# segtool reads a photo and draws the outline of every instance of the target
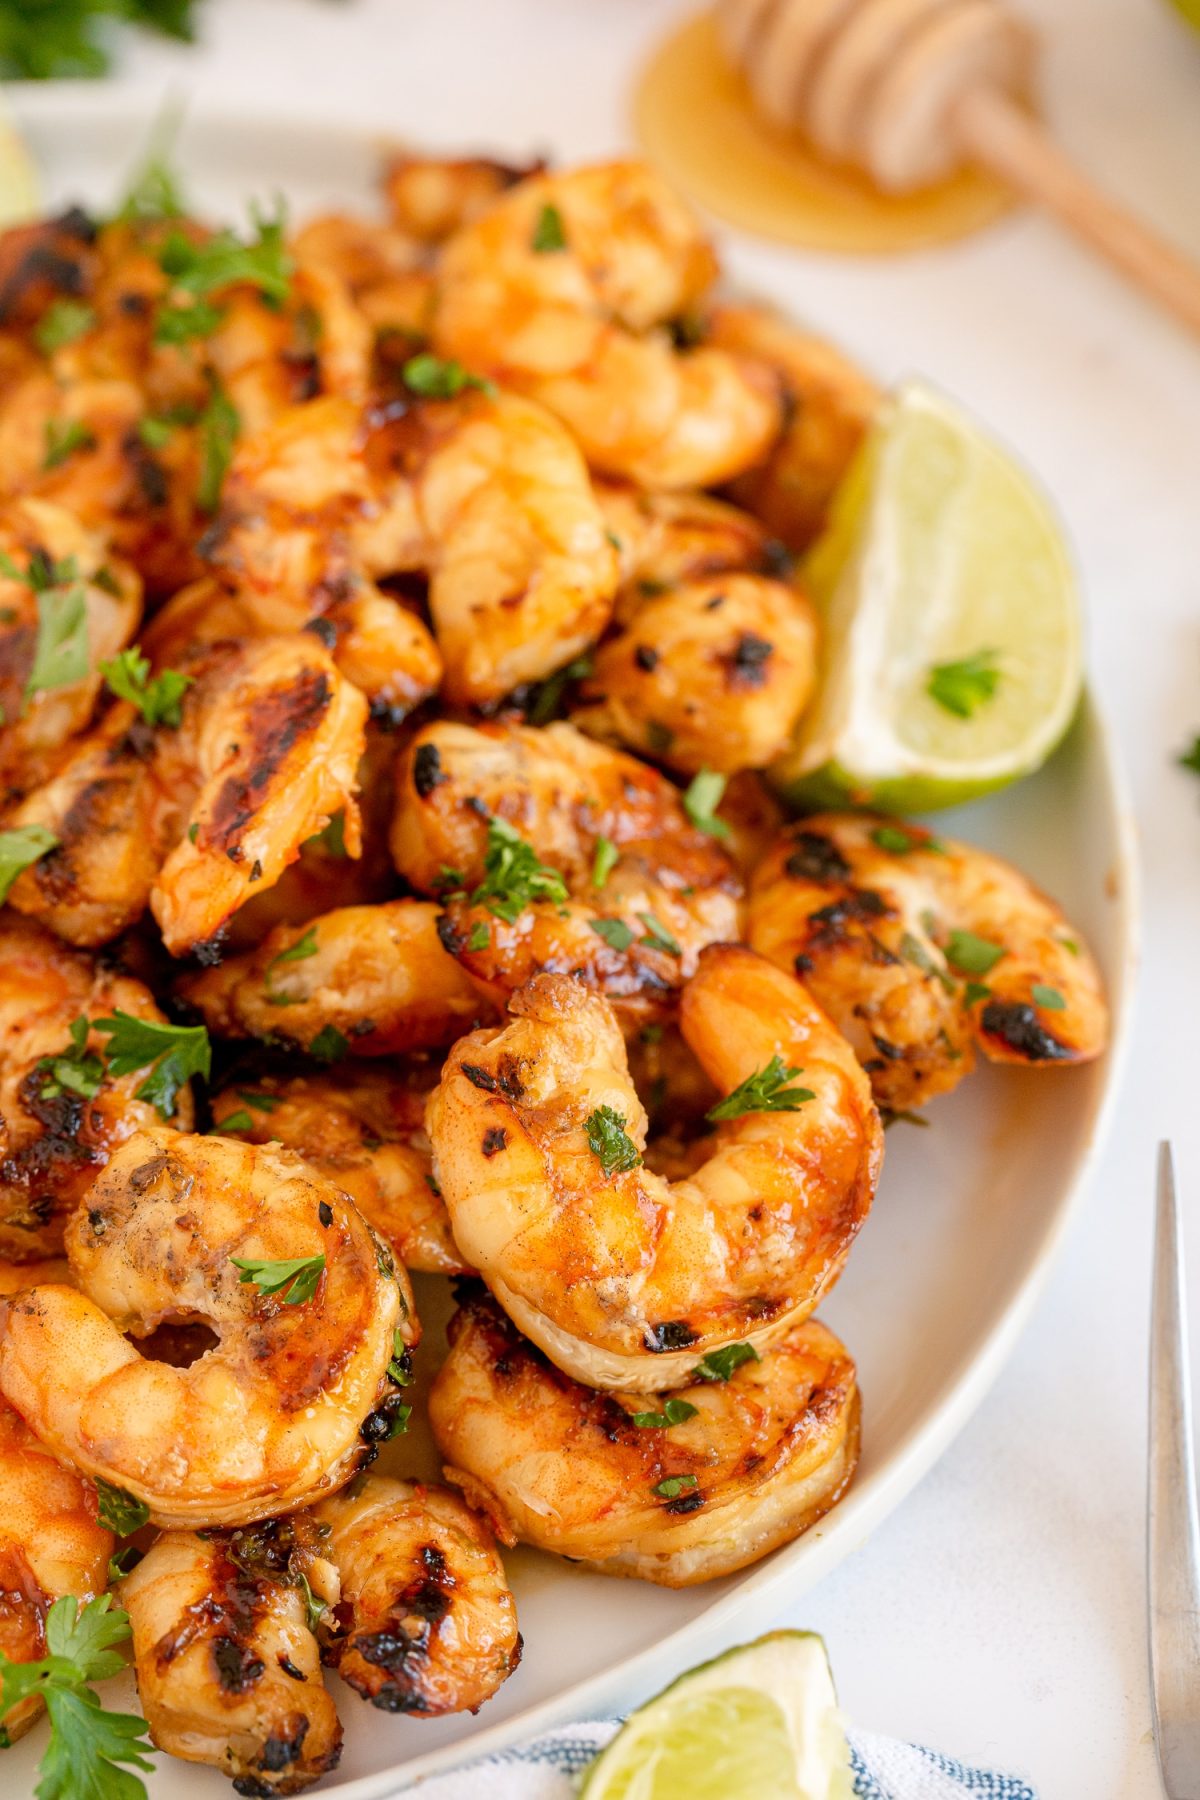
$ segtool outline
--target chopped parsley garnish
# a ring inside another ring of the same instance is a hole
[[[1200,774],[1200,734],[1194,738],[1191,747],[1179,755],[1177,759],[1179,765],[1196,774]]]
[[[753,1113],[795,1111],[815,1098],[814,1091],[801,1087],[790,1087],[786,1084],[803,1071],[797,1067],[785,1065],[776,1053],[765,1067],[749,1076],[728,1095],[707,1112],[706,1117],[711,1122],[729,1120]]]
[[[607,917],[589,919],[590,928],[616,951],[622,953],[628,950],[634,941],[634,932],[623,920]]]
[[[948,961],[955,970],[964,975],[985,976],[1007,952],[1003,946],[964,930],[951,930],[945,952]]]
[[[639,942],[652,949],[677,957],[683,955],[679,943],[654,915],[640,912],[637,916],[645,928],[646,935]]]
[[[149,1074],[136,1090],[136,1097],[153,1104],[164,1121],[173,1115],[179,1091],[193,1075],[207,1080],[211,1066],[211,1046],[205,1026],[186,1027],[135,1017],[117,1008],[112,1016],[95,1020],[92,1028],[111,1037],[105,1053],[109,1075],[118,1077],[148,1068]]]
[[[155,223],[184,217],[188,209],[178,177],[162,156],[152,156],[141,167],[126,193],[116,216],[119,221],[126,223]]]
[[[138,434],[141,441],[148,448],[156,451],[165,449],[171,440],[175,427],[170,421],[162,417],[147,414],[138,423]]]
[[[101,662],[99,668],[110,690],[118,697],[135,705],[148,725],[164,725],[175,730],[181,724],[181,699],[193,679],[168,668],[151,679],[149,661],[136,646],[129,646],[113,658]]]
[[[78,420],[64,420],[52,418],[47,420],[45,428],[45,450],[42,468],[47,471],[58,468],[77,452],[95,447],[96,441],[94,434],[86,424]]]
[[[390,1415],[390,1424],[385,1441],[390,1440],[407,1432],[412,1412],[412,1405],[405,1403],[393,1409]]]
[[[569,662],[534,688],[527,705],[525,714],[528,724],[545,725],[558,716],[565,690],[569,684],[587,677],[593,670],[591,655],[586,653]]]
[[[531,240],[531,249],[537,253],[559,252],[568,248],[561,214],[558,208],[547,202],[541,209],[536,222]]]
[[[660,1429],[684,1422],[697,1414],[698,1409],[689,1402],[673,1397],[666,1400],[662,1413],[648,1412],[636,1413],[632,1415],[632,1423],[639,1428],[653,1428]]]
[[[282,1103],[281,1097],[248,1090],[238,1090],[238,1097],[251,1107],[255,1109],[269,1114],[278,1108]]]
[[[619,859],[619,851],[615,843],[606,836],[602,835],[597,838],[594,849],[592,872],[592,886],[597,889],[603,888]]]
[[[467,940],[466,949],[471,952],[479,952],[485,949],[490,945],[491,937],[490,928],[485,921],[477,921],[472,929]]]
[[[86,598],[82,585],[73,577],[68,584],[47,585],[37,590],[38,627],[33,663],[24,688],[27,696],[69,685],[84,679],[89,673],[89,647]]]
[[[447,400],[455,398],[467,388],[477,389],[489,395],[494,394],[495,388],[492,382],[469,371],[455,359],[444,360],[428,352],[423,352],[408,359],[403,366],[402,379],[410,391],[424,398]]]
[[[34,824],[0,830],[0,904],[4,901],[20,873],[56,847],[60,840],[55,834],[42,825]]]
[[[278,1296],[283,1305],[300,1305],[312,1299],[326,1264],[324,1253],[312,1257],[276,1261],[230,1258],[231,1263],[240,1271],[239,1284],[253,1284],[265,1295]]]
[[[35,1790],[39,1800],[145,1800],[145,1786],[130,1769],[152,1770],[146,1722],[138,1716],[106,1711],[89,1683],[120,1673],[126,1666],[124,1657],[112,1647],[130,1637],[129,1615],[112,1604],[112,1595],[105,1593],[81,1605],[73,1595],[62,1596],[51,1605],[44,1619],[45,1658],[19,1664],[0,1651],[0,1716],[34,1694],[44,1699],[51,1733],[40,1763],[40,1777]]]
[[[969,1007],[980,1001],[990,998],[992,990],[986,984],[972,980],[968,980],[965,985],[963,993],[964,1004]]]
[[[154,332],[157,343],[179,342],[184,337],[209,334],[223,318],[221,311],[207,304],[208,297],[234,285],[249,285],[257,289],[268,303],[278,306],[288,297],[294,265],[284,239],[284,217],[281,207],[272,218],[253,212],[254,236],[245,242],[230,230],[221,230],[202,242],[195,242],[182,230],[171,231],[158,251],[159,264],[175,289],[189,296],[186,303],[169,302],[160,309]],[[212,322],[203,325],[198,315],[208,313]]]
[[[107,1573],[108,1581],[111,1585],[124,1578],[142,1558],[143,1553],[134,1546],[126,1545],[114,1552],[109,1558]]]
[[[706,1353],[692,1371],[694,1377],[702,1380],[728,1382],[737,1368],[748,1362],[761,1360],[758,1352],[750,1343],[736,1342]]]
[[[151,1510],[148,1505],[120,1487],[95,1478],[100,1523],[120,1537],[130,1536],[148,1522]]]
[[[1066,1000],[1060,991],[1052,987],[1040,984],[1033,984],[1031,988],[1031,995],[1036,1005],[1044,1010],[1055,1011],[1063,1011],[1066,1007]]]
[[[99,1054],[86,1050],[91,1025],[86,1015],[78,1015],[69,1026],[70,1048],[56,1055],[41,1058],[37,1065],[41,1078],[40,1097],[45,1100],[57,1098],[66,1090],[86,1099],[94,1098],[102,1086],[105,1076],[105,1064]]]
[[[398,1327],[393,1334],[392,1356],[387,1366],[387,1374],[398,1386],[409,1386],[412,1381],[411,1355]]]
[[[97,318],[91,307],[79,301],[66,298],[57,298],[47,309],[38,322],[33,334],[38,348],[47,355],[74,342],[92,328]]]
[[[703,767],[694,777],[683,796],[683,808],[694,826],[714,838],[727,839],[730,835],[729,825],[717,816],[716,810],[720,803],[727,785],[725,776]]]
[[[653,1494],[670,1499],[677,1497],[683,1491],[697,1488],[699,1478],[693,1473],[663,1478],[650,1489]]]
[[[200,300],[190,300],[186,303],[163,306],[157,317],[154,333],[154,341],[161,346],[181,346],[193,340],[207,338],[213,334],[221,323],[224,316],[223,309],[209,302]]]
[[[928,947],[915,935],[907,931],[902,934],[898,948],[902,958],[924,973],[937,980],[948,993],[954,992],[954,983],[946,971],[934,958]]]
[[[333,1025],[326,1025],[311,1041],[308,1047],[308,1053],[323,1063],[331,1063],[341,1060],[345,1055],[348,1048],[348,1039]]]
[[[233,1133],[254,1130],[254,1121],[248,1109],[243,1108],[232,1111],[215,1121],[209,1129],[210,1134]]]
[[[993,698],[1001,677],[1001,671],[995,667],[997,652],[985,648],[962,660],[933,666],[929,672],[926,690],[930,697],[945,710],[963,719],[971,718],[979,707]]]
[[[886,824],[873,829],[870,834],[871,841],[879,848],[889,853],[901,855],[916,851],[944,853],[944,845],[934,837],[912,832],[899,824]]]
[[[504,821],[494,817],[488,820],[488,839],[484,862],[484,878],[471,895],[471,904],[484,904],[490,912],[511,924],[531,903],[543,900],[561,904],[569,897],[561,873],[542,864],[532,846]]]
[[[636,1145],[626,1132],[626,1118],[610,1106],[604,1105],[594,1110],[585,1121],[585,1130],[589,1146],[599,1161],[605,1174],[629,1171],[641,1165],[643,1159]]]
[[[307,959],[318,954],[317,929],[314,924],[289,946],[274,955],[266,965],[267,973],[277,965]]]
[[[196,499],[201,510],[210,513],[215,511],[219,503],[222,488],[240,429],[240,415],[220,384],[213,380],[209,400],[198,418],[201,464]]]
[[[315,1632],[323,1616],[328,1609],[328,1604],[314,1595],[307,1577],[301,1569],[292,1570],[296,1582],[301,1591],[305,1605],[306,1621],[310,1632]]]
[[[1067,952],[1073,956],[1078,957],[1081,955],[1081,947],[1078,941],[1068,936],[1059,936],[1057,940]]]

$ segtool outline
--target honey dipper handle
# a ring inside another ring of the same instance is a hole
[[[998,91],[980,85],[957,101],[950,122],[962,149],[1022,193],[1051,212],[1200,337],[1200,267],[1095,186],[1050,139],[1036,121]]]

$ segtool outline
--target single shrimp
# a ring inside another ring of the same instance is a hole
[[[720,844],[692,823],[673,784],[641,762],[589,739],[568,725],[471,727],[439,720],[418,732],[400,761],[391,845],[398,869],[413,886],[425,892],[459,892],[447,900],[441,940],[497,1002],[541,969],[574,971],[633,1014],[660,1009],[674,998],[705,944],[737,938],[739,882]],[[529,850],[514,849],[514,832],[551,874],[551,886],[530,894],[503,874],[512,855],[529,859]]]
[[[114,1545],[113,1534],[99,1523],[95,1485],[63,1466],[10,1406],[0,1401],[0,1655],[16,1663],[40,1660],[46,1653],[44,1626],[47,1612],[56,1599],[71,1594],[82,1604],[106,1590],[108,1562]],[[9,1744],[32,1725],[43,1705],[39,1695],[31,1695],[0,1715],[0,1744]]]
[[[387,1369],[402,1345],[416,1342],[417,1325],[406,1278],[345,1194],[286,1151],[157,1129],[140,1132],[116,1150],[67,1228],[65,1247],[78,1287],[38,1287],[0,1303],[0,1390],[50,1448],[72,1467],[121,1487],[145,1503],[154,1522],[168,1527],[241,1523],[310,1503],[351,1478],[389,1431],[399,1391]],[[160,1323],[207,1323],[219,1341],[189,1367],[145,1359],[129,1337],[147,1337]],[[301,1268],[294,1287],[280,1276],[278,1263]]]
[[[740,946],[706,949],[680,1003],[681,1032],[711,1080],[731,1101],[729,1122],[719,1124],[711,1153],[691,1178],[670,1184],[641,1165],[647,1118],[628,1073],[624,1044],[611,1006],[568,975],[541,975],[511,998],[507,1025],[464,1038],[453,1048],[426,1114],[436,1170],[461,1252],[481,1273],[515,1323],[565,1372],[594,1386],[644,1391],[680,1385],[703,1355],[737,1341],[764,1349],[810,1315],[839,1274],[874,1194],[883,1138],[867,1080],[847,1045],[796,980]],[[802,1078],[784,1110],[763,1095]]]
[[[722,303],[709,310],[702,323],[701,342],[726,353],[755,359],[775,374],[785,397],[785,425],[763,460],[734,479],[731,496],[794,550],[805,550],[826,523],[830,502],[873,418],[880,401],[879,387],[834,346],[762,306]]]
[[[393,225],[409,238],[423,245],[436,245],[480,215],[501,195],[543,168],[540,161],[517,166],[479,157],[450,159],[404,154],[392,157],[384,171],[382,182],[384,196]]]
[[[1012,866],[988,853],[901,822],[869,815],[828,813],[808,817],[783,834],[754,877],[749,907],[748,941],[779,967],[795,972],[848,1039],[869,1075],[879,1104],[900,1112],[950,1090],[972,1069],[976,1045],[993,1061],[1040,1066],[1089,1061],[1103,1052],[1109,1022],[1100,974],[1080,935],[1053,902]]]
[[[748,1357],[728,1375],[694,1379],[684,1388],[655,1394],[598,1392],[565,1377],[523,1338],[489,1295],[468,1298],[448,1326],[451,1347],[430,1394],[430,1419],[447,1474],[507,1542],[521,1541],[610,1573],[680,1588],[733,1573],[806,1531],[838,1501],[851,1481],[858,1457],[860,1409],[854,1362],[835,1336],[814,1318],[794,1326],[759,1357]]]
[[[132,639],[141,615],[142,586],[132,568],[110,555],[103,537],[86,529],[63,507],[31,496],[8,504],[0,515],[0,781],[11,793],[32,787],[52,773],[64,745],[88,725],[103,682],[100,663],[117,655]]]
[[[760,520],[707,494],[642,491],[623,484],[597,480],[595,491],[609,530],[617,542],[620,565],[620,585],[614,619],[627,625],[643,601],[671,587],[734,570],[779,576],[788,572],[789,560],[781,545],[770,538]]]
[[[59,843],[13,885],[11,903],[77,943],[102,943],[151,909],[172,955],[203,949],[216,939],[240,905],[275,882],[307,841],[341,811],[346,845],[352,855],[360,849],[356,794],[358,765],[363,751],[366,702],[339,674],[325,649],[309,633],[203,646],[179,664],[191,684],[182,697],[180,726],[147,727],[129,703],[119,703],[91,736],[82,740],[51,782],[29,794],[5,823],[44,825]]]
[[[692,213],[666,183],[644,163],[617,162],[525,179],[447,242],[440,257],[433,341],[438,352],[537,400],[566,422],[593,467],[648,488],[706,487],[728,479],[759,461],[778,433],[781,417],[777,380],[764,366],[719,349],[676,350],[664,328],[695,309],[717,274],[716,260]]]
[[[256,949],[182,977],[176,991],[202,1014],[215,1034],[223,1036],[268,1038],[321,1055],[327,1042],[335,1055],[349,1049],[361,1056],[378,1056],[448,1044],[492,1010],[442,944],[437,927],[439,910],[430,902],[402,899],[378,905],[342,908],[311,920],[305,926],[277,925]]]
[[[113,1077],[100,1054],[106,1041],[94,1024],[119,1009],[135,1017],[162,1022],[164,1017],[144,983],[70,949],[36,925],[7,912],[0,915],[0,961],[5,975],[0,988],[0,1254],[23,1261],[53,1255],[62,1249],[64,1228],[98,1171],[131,1135],[158,1122],[154,1105],[136,1096],[147,1070]],[[178,1093],[172,1122],[189,1130],[194,1119],[190,1087],[185,1084]]]
[[[812,603],[799,588],[759,575],[735,572],[687,582],[642,600],[623,629],[596,648],[576,722],[687,774],[708,767],[725,773],[766,766],[787,748],[816,687],[817,619]]]
[[[325,1573],[323,1546],[307,1515],[301,1514],[243,1531],[164,1532],[120,1586],[120,1601],[129,1614],[139,1698],[155,1745],[177,1757],[213,1766],[232,1779],[239,1794],[253,1796],[295,1793],[338,1765],[343,1735],[336,1707],[324,1684],[312,1615],[321,1607],[314,1594]]]
[[[514,1601],[491,1533],[454,1491],[371,1475],[316,1507],[313,1521],[330,1531],[323,1550],[338,1569],[341,1599],[331,1613],[332,1631],[321,1631],[325,1658],[351,1687],[380,1710],[427,1718],[477,1708],[492,1696],[518,1665],[521,1649]]]
[[[432,1153],[424,1126],[425,1101],[436,1080],[436,1069],[418,1063],[403,1072],[355,1063],[325,1074],[287,1077],[260,1074],[224,1089],[213,1097],[214,1129],[257,1143],[277,1142],[299,1155],[321,1175],[349,1193],[372,1228],[386,1240],[406,1269],[438,1273],[463,1273],[467,1267],[454,1242],[446,1210],[432,1174]]]

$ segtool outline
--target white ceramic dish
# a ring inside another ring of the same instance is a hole
[[[1114,1017],[1113,1045],[1105,1062],[1086,1069],[1041,1074],[984,1069],[930,1110],[928,1131],[900,1125],[890,1133],[880,1197],[825,1315],[857,1357],[864,1398],[864,1448],[858,1476],[846,1500],[812,1532],[741,1576],[680,1594],[592,1575],[524,1550],[509,1559],[525,1642],[522,1667],[479,1716],[427,1723],[380,1714],[339,1690],[347,1746],[340,1771],[319,1790],[347,1800],[369,1800],[467,1755],[501,1747],[555,1722],[625,1708],[725,1644],[752,1635],[863,1540],[929,1468],[978,1404],[1021,1330],[1099,1147],[1122,1059],[1135,957],[1136,870],[1131,824],[1104,724],[1089,700],[1070,738],[1046,770],[1018,788],[943,818],[944,828],[1009,856],[1059,898],[1093,944],[1107,976]],[[361,133],[198,113],[184,124],[175,153],[191,194],[215,216],[242,217],[246,198],[284,192],[297,216],[320,207],[368,205],[379,145]],[[47,203],[110,204],[147,138],[150,117],[114,95],[67,86],[22,94],[17,113],[44,176]],[[216,1774],[163,1758],[148,1784],[154,1800],[194,1800],[227,1792]],[[4,1794],[31,1794],[43,1735],[39,1728],[4,1756]],[[429,1279],[419,1289],[429,1365],[435,1358],[448,1301],[443,1285]],[[437,1469],[431,1445],[415,1435],[396,1448],[396,1469],[431,1477]],[[110,1705],[132,1702],[116,1682],[105,1691]]]

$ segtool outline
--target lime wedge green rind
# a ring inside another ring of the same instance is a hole
[[[686,1674],[635,1713],[583,1776],[579,1800],[851,1800],[853,1787],[847,1743],[823,1641],[812,1633],[781,1631],[734,1649]]]
[[[1042,493],[1026,472],[951,401],[926,384],[912,380],[890,395],[839,490],[828,528],[809,556],[804,576],[823,614],[824,637],[819,692],[793,749],[769,772],[776,787],[793,805],[870,805],[897,812],[932,810],[970,800],[1029,774],[1043,763],[1071,726],[1082,687],[1082,622],[1074,571],[1058,524]],[[929,685],[933,668],[981,656],[998,670],[997,686],[964,717],[939,704]]]

